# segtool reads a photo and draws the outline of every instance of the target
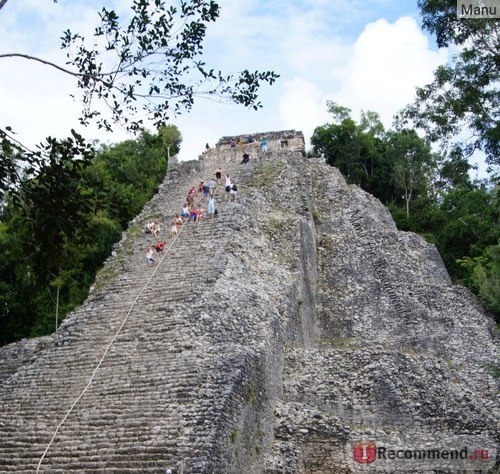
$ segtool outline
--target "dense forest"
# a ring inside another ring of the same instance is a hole
[[[165,175],[169,153],[178,153],[182,137],[175,126],[166,126],[156,134],[143,131],[138,138],[110,146],[103,146],[85,164],[54,156],[51,164],[34,178],[21,182],[15,196],[6,199],[0,213],[0,254],[2,258],[0,266],[0,323],[1,345],[24,337],[33,337],[51,333],[68,312],[83,302],[98,270],[111,252],[113,244],[119,240],[122,232],[152,196]]]

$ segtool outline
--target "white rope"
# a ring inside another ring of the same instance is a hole
[[[87,384],[79,395],[75,400],[57,427],[40,460],[37,466],[36,473],[38,474],[43,460],[48,452],[56,437],[60,429],[75,407],[90,387],[94,379],[96,374],[105,358],[109,350],[123,328],[129,317],[135,305],[144,292],[156,273],[158,269],[172,247],[185,225],[189,220],[188,218],[182,225],[178,233],[174,237],[170,245],[142,289],[136,297],[117,331],[107,346],[102,356],[94,370]]]

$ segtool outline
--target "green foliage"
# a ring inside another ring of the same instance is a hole
[[[35,177],[23,181],[15,199],[8,199],[0,217],[0,323],[1,345],[25,337],[50,334],[56,328],[56,314],[59,321],[85,299],[99,269],[130,220],[137,215],[156,190],[165,175],[167,167],[166,147],[178,147],[181,140],[180,134],[170,129],[168,134],[153,134],[143,131],[137,140],[131,140],[112,146],[105,146],[90,159],[75,160],[67,143],[58,144],[59,153],[52,152],[51,159]]]
[[[417,4],[420,9],[422,20],[422,28],[436,35],[437,43],[439,47],[446,47],[452,45],[462,45],[468,40],[484,34],[490,26],[494,26],[496,21],[487,19],[466,19],[457,17],[457,4],[456,0],[418,0]]]
[[[134,216],[138,214],[144,204],[160,182],[166,171],[167,162],[165,150],[165,142],[158,136],[143,131],[138,140],[129,140],[111,147],[103,147],[92,167],[87,170],[85,177],[89,185],[87,191],[94,206],[99,209],[106,209],[108,216],[119,222],[122,227]]]
[[[467,257],[475,258],[481,256],[488,246],[496,244],[500,235],[500,230],[498,226],[499,216],[498,198],[493,191],[483,187],[464,188],[459,187],[446,193],[440,206],[445,215],[445,221],[437,233],[438,237],[438,249],[442,252],[443,258],[451,275],[460,280],[470,284],[472,280],[468,279],[463,267],[457,263],[457,260]]]
[[[500,364],[496,363],[486,363],[488,364],[484,364],[485,369],[495,378],[498,379],[500,379]]]
[[[500,244],[487,247],[483,252],[481,256],[473,258],[467,257],[458,260],[458,263],[467,271],[468,275],[467,281],[470,287],[474,289],[489,311],[500,314]]]
[[[429,147],[424,140],[419,137],[414,130],[403,130],[396,132],[389,132],[386,137],[385,148],[386,157],[389,159],[393,167],[392,182],[397,191],[403,192],[407,218],[410,214],[410,206],[411,200],[416,194],[421,195],[425,195],[426,189],[430,182],[430,177],[431,173],[434,168],[434,157]]]
[[[266,162],[262,167],[259,173],[255,175],[250,184],[250,186],[262,187],[267,188],[271,187],[274,181],[281,173],[283,169],[284,165],[281,163],[270,162]]]
[[[435,179],[434,185],[441,191],[447,191],[459,186],[470,187],[471,183],[469,173],[470,169],[477,169],[477,166],[472,166],[464,155],[463,150],[459,147],[453,147],[450,153],[441,160],[439,162],[438,174]]]
[[[236,441],[238,437],[240,430],[238,427],[234,427],[231,432],[230,436],[231,438],[231,442],[234,444]]]
[[[166,153],[167,160],[172,156],[177,154],[180,149],[180,145],[182,141],[182,138],[180,133],[176,126],[172,125],[167,125],[159,128],[158,139],[162,142],[165,149]]]
[[[337,123],[327,124],[316,128],[312,137],[313,153],[323,155],[328,163],[338,168],[349,183],[357,184],[386,203],[405,203],[409,215],[411,199],[424,192],[428,186],[429,174],[435,159],[426,143],[413,130],[385,131],[378,114],[372,111],[362,112],[359,125],[349,116],[350,110],[329,101],[327,105]]]
[[[373,193],[385,202],[393,199],[394,186],[379,186],[377,176],[383,176],[390,177],[392,170],[390,163],[384,158],[381,147],[382,143],[381,139],[384,129],[378,115],[374,111],[362,112],[360,123],[356,124],[350,116],[350,109],[341,106],[328,100],[327,106],[336,123],[328,124],[316,128],[311,139],[314,154],[323,155],[328,163],[338,168],[349,183],[357,184]]]
[[[252,406],[256,406],[257,402],[256,385],[257,384],[253,381],[249,383],[246,396],[246,401],[252,405]]]
[[[468,156],[476,150],[482,150],[486,155],[486,162],[493,167],[500,165],[500,123],[497,105],[500,101],[499,77],[500,63],[499,19],[466,19],[457,17],[456,3],[445,0],[419,0],[418,4],[421,10],[424,28],[435,34],[439,46],[460,45],[460,51],[454,58],[451,64],[443,65],[436,70],[433,82],[417,90],[417,96],[415,102],[404,109],[400,117],[401,122],[407,124],[411,123],[416,127],[424,130],[429,140],[440,142],[445,146],[450,144],[461,147]],[[454,142],[464,129],[469,129],[471,137],[464,143]]]

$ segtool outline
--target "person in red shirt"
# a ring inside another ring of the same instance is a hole
[[[155,248],[158,254],[159,253],[163,253],[165,244],[165,242],[161,241],[160,241],[155,244]]]

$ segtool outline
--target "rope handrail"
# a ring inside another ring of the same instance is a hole
[[[74,401],[65,415],[56,428],[53,435],[41,457],[38,463],[36,471],[37,474],[40,472],[40,468],[43,461],[54,441],[60,429],[78,403],[90,387],[98,371],[111,347],[121,332],[133,310],[137,302],[144,292],[152,280],[160,266],[185,226],[189,221],[189,217],[182,225],[174,237],[172,241],[141,290],[135,298],[120,326],[109,343],[90,377],[88,382],[80,394]]]

